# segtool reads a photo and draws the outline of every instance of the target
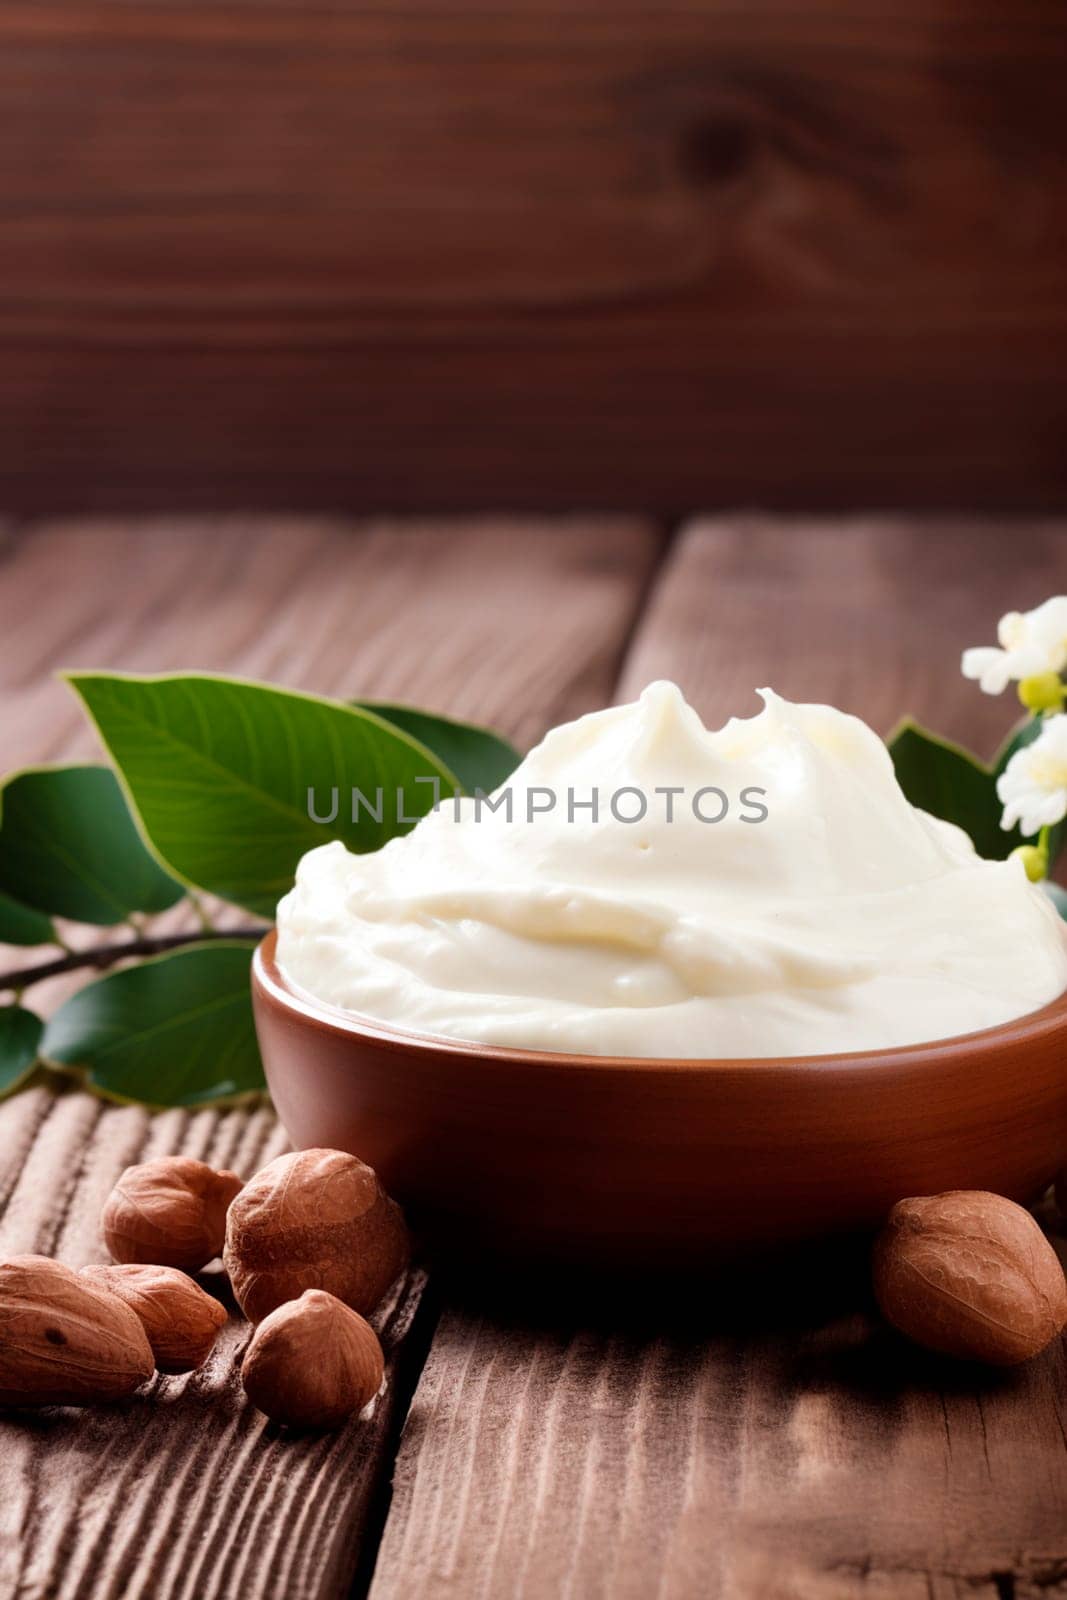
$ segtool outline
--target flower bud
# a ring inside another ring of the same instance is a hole
[[[1010,853],[1011,858],[1020,860],[1023,866],[1029,881],[1036,883],[1042,881],[1046,876],[1048,865],[1047,853],[1038,846],[1030,845],[1023,845],[1016,848]]]
[[[1018,696],[1023,706],[1035,714],[1050,711],[1059,711],[1063,709],[1065,696],[1064,685],[1057,673],[1049,671],[1021,679],[1018,685]]]

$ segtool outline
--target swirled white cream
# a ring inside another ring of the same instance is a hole
[[[1037,1009],[1067,988],[1067,940],[1062,922],[1016,861],[984,862],[961,831],[912,808],[897,785],[886,748],[863,722],[826,706],[791,704],[764,690],[761,714],[709,732],[675,686],[661,681],[634,703],[583,717],[550,733],[512,776],[512,820],[469,799],[443,807],[374,855],[355,856],[336,842],[307,853],[278,912],[278,960],[287,979],[323,1002],[410,1030],[502,1045],[642,1057],[774,1057],[875,1048],[930,1040],[988,1027]],[[649,803],[641,822],[616,821],[608,800],[624,788],[617,810],[636,815],[641,791]],[[581,804],[595,788],[601,800],[597,819]]]

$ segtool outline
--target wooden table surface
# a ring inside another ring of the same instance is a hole
[[[195,506],[586,507],[750,503],[804,506],[975,504],[1033,510],[1062,506],[1067,488],[1063,371],[1067,363],[1067,14],[1061,1],[817,0],[400,0],[361,6],[338,0],[0,0],[0,505],[24,508]]]
[[[417,1268],[380,1313],[391,1384],[375,1415],[332,1436],[289,1439],[244,1402],[236,1371],[247,1329],[235,1316],[201,1373],[155,1380],[145,1395],[107,1409],[50,1411],[0,1420],[0,1595],[298,1600],[369,1592],[373,1600],[672,1600],[716,1595],[735,1600],[1001,1599],[1067,1596],[1067,1370],[1062,1343],[1018,1373],[985,1380],[907,1351],[872,1318],[861,1263],[844,1248],[772,1277],[763,1272],[683,1283],[672,1297],[595,1302],[564,1286],[454,1283]],[[958,650],[991,639],[997,615],[1067,587],[1067,522],[1006,524],[875,518],[799,523],[739,514],[668,531],[632,518],[392,524],[282,518],[0,525],[0,686],[5,766],[91,754],[92,740],[53,668],[223,669],[338,694],[408,699],[492,723],[526,746],[549,724],[635,692],[652,676],[674,675],[707,720],[754,711],[753,684],[859,711],[883,732],[906,710],[989,752],[1010,712],[959,677]],[[76,1266],[101,1257],[98,1210],[119,1169],[144,1156],[181,1150],[250,1173],[285,1146],[270,1108],[155,1114],[37,1085],[0,1106],[0,1249],[48,1251]]]

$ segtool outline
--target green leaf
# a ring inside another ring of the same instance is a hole
[[[12,1092],[28,1075],[36,1064],[43,1027],[40,1017],[17,1004],[0,1007],[0,1099]]]
[[[50,918],[38,911],[21,903],[0,891],[0,943],[23,946],[29,946],[57,942],[55,929]]]
[[[371,713],[301,693],[210,675],[145,677],[79,673],[71,677],[116,764],[148,840],[164,863],[183,880],[266,916],[273,916],[278,898],[290,888],[302,853],[337,837],[357,853],[376,850],[433,806],[435,779],[443,794],[451,794],[458,780],[448,768],[410,736]],[[382,787],[381,822],[351,800],[356,788],[374,804]],[[333,790],[337,789],[337,819],[318,823],[309,813],[309,792],[317,815],[329,817]]]
[[[81,988],[46,1024],[41,1054],[52,1064],[84,1070],[89,1087],[108,1098],[164,1106],[194,1107],[263,1090],[264,1082],[253,1023],[250,993],[251,942],[220,941],[193,945],[108,975]]]
[[[899,784],[909,801],[926,812],[960,826],[969,834],[979,855],[991,859],[1003,859],[1023,840],[1017,829],[1005,831],[1000,828],[1002,807],[996,792],[996,773],[968,752],[907,719],[894,730],[887,742]]]
[[[1063,919],[1067,922],[1067,890],[1059,884],[1044,879],[1041,884],[1041,888],[1051,901]]]
[[[370,711],[411,736],[431,751],[456,775],[464,792],[471,795],[479,788],[488,794],[504,783],[521,761],[521,755],[509,742],[487,729],[404,705],[373,701],[356,701],[352,703]]]
[[[27,906],[85,923],[111,925],[125,920],[133,912],[161,912],[182,897],[182,887],[164,872],[142,842],[113,771],[100,765],[27,769],[8,779],[0,793],[0,891]]]

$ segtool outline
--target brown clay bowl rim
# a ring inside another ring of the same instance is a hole
[[[742,1071],[747,1075],[788,1070],[849,1068],[858,1064],[887,1071],[918,1066],[950,1066],[1007,1043],[1022,1046],[1067,1032],[1067,989],[1044,1007],[994,1027],[916,1044],[873,1050],[805,1056],[734,1058],[688,1058],[591,1055],[500,1046],[407,1030],[350,1012],[321,1001],[290,984],[279,969],[275,953],[277,933],[272,929],[255,949],[252,966],[253,980],[266,995],[304,1022],[337,1034],[373,1040],[375,1045],[404,1055],[430,1053],[486,1064],[499,1062],[513,1065],[591,1071],[611,1070],[656,1076],[672,1072],[724,1073]]]

